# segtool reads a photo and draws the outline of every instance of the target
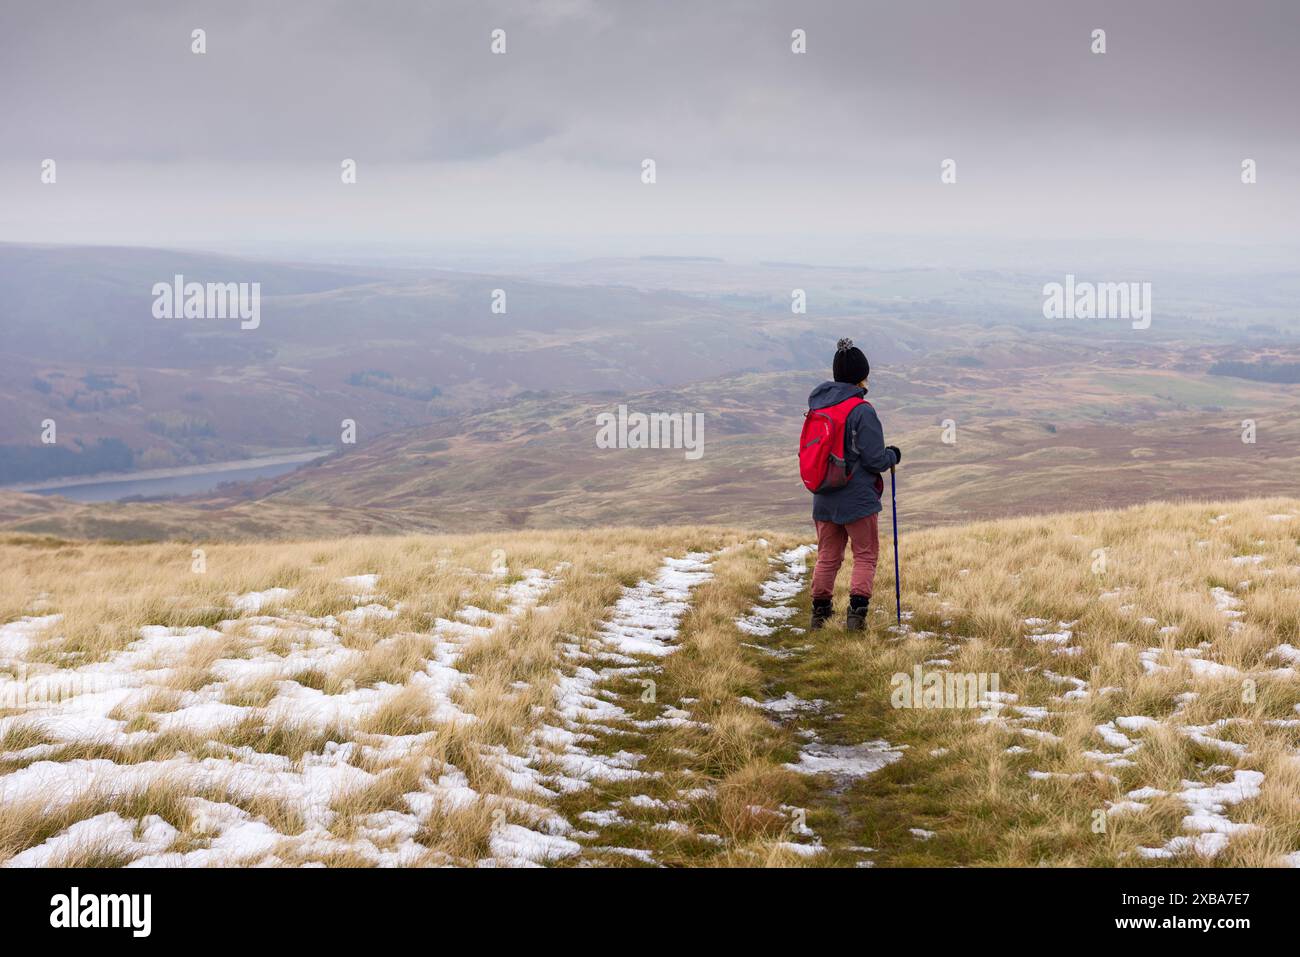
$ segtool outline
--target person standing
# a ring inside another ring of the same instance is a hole
[[[846,628],[852,631],[864,630],[879,553],[879,517],[883,487],[882,473],[902,461],[899,447],[885,444],[881,422],[873,406],[865,400],[871,366],[863,351],[847,338],[839,340],[832,364],[833,380],[821,383],[811,393],[807,402],[810,413],[825,409],[832,418],[843,417],[843,484],[813,492],[813,518],[817,534],[817,557],[812,580],[813,605],[810,628],[820,629],[833,616],[833,592],[847,543],[852,545],[853,560]]]

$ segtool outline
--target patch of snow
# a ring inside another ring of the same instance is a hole
[[[553,861],[580,854],[582,846],[562,836],[535,831],[517,824],[502,824],[493,828],[489,836],[490,852],[497,862],[514,866],[529,866]]]
[[[806,560],[808,555],[815,553],[815,547],[805,544],[781,553],[773,560],[782,567],[760,585],[760,600],[766,604],[753,606],[747,614],[737,619],[735,623],[742,632],[759,637],[767,637],[775,633],[779,623],[793,617],[795,610],[786,604],[796,597],[803,589],[807,573]]]
[[[1206,857],[1214,857],[1226,847],[1231,835],[1253,830],[1256,825],[1233,822],[1225,813],[1228,807],[1258,797],[1264,777],[1262,772],[1250,770],[1237,770],[1230,781],[1212,785],[1184,780],[1182,790],[1176,794],[1187,806],[1189,812],[1182,820],[1184,830],[1196,832],[1196,837],[1176,837],[1160,848],[1139,848],[1139,855],[1150,858],[1168,858],[1190,851]]]
[[[674,652],[680,620],[689,608],[688,600],[692,589],[713,577],[707,554],[691,553],[682,558],[666,558],[658,575],[653,581],[643,582],[625,591],[615,604],[613,617],[599,630],[599,636],[606,645],[623,654],[663,656]]]
[[[657,865],[652,852],[645,849],[609,846],[602,846],[589,849],[593,852],[614,854],[633,858],[646,864]]]
[[[283,588],[272,588],[261,592],[251,592],[231,598],[231,605],[235,610],[247,614],[255,614],[261,611],[264,606],[282,603],[294,594],[294,590]]]
[[[779,715],[787,715],[801,713],[817,712],[823,710],[829,703],[820,699],[804,700],[790,692],[786,692],[782,697],[761,702],[745,697],[738,699],[743,703]]]
[[[3,866],[11,868],[46,867],[60,863],[80,853],[94,852],[132,857],[159,852],[172,844],[181,832],[154,814],[138,822],[140,834],[137,838],[137,821],[125,819],[113,812],[107,812],[75,823],[39,845],[29,848],[6,861]]]
[[[17,661],[25,657],[39,634],[59,622],[64,616],[57,614],[43,616],[25,617],[0,625],[0,661],[11,660]]]
[[[784,765],[787,769],[803,774],[827,774],[836,778],[851,779],[864,777],[902,758],[902,748],[893,746],[882,740],[875,740],[856,745],[840,745],[811,743],[802,748],[797,762]]]
[[[350,589],[354,589],[360,594],[353,599],[359,601],[375,592],[380,576],[375,573],[350,576],[340,579],[340,583]]]
[[[811,857],[824,852],[826,848],[819,844],[803,844],[785,841],[787,842],[777,842],[776,847],[805,857]]]

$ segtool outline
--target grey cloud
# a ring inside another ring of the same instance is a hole
[[[460,192],[477,182],[497,196],[515,180],[499,180],[501,163],[550,164],[546,184],[595,219],[608,199],[587,189],[593,180],[655,156],[668,184],[695,184],[705,200],[680,216],[684,232],[728,225],[698,218],[738,215],[776,195],[807,194],[808,226],[835,225],[845,204],[867,203],[896,228],[946,228],[945,208],[921,190],[934,181],[940,157],[959,158],[965,193],[983,203],[962,225],[1002,216],[1031,232],[1041,211],[1054,202],[1113,202],[1114,212],[1161,223],[1194,207],[1219,175],[1228,185],[1242,156],[1259,158],[1273,204],[1296,201],[1300,146],[1293,101],[1299,75],[1300,5],[1286,0],[1094,0],[917,0],[908,3],[853,0],[462,0],[155,2],[48,2],[4,5],[0,26],[0,163],[141,164],[183,170],[202,164],[272,164],[313,176],[347,156],[363,163],[460,167]],[[0,222],[8,238],[19,238],[31,197],[13,197],[16,218]],[[296,210],[258,195],[272,233]],[[500,58],[487,52],[494,27],[508,30],[510,53]],[[1087,48],[1092,28],[1107,30],[1109,53],[1097,58]],[[227,188],[253,202],[240,186],[212,182],[202,200],[216,205]],[[195,26],[208,31],[208,54],[192,56],[188,37]],[[1272,219],[1260,208],[1231,225],[1247,233]],[[808,30],[808,55],[789,54],[790,30]],[[561,210],[539,211],[530,228],[568,218]]]
[[[600,132],[627,128],[689,154],[737,151],[753,157],[802,155],[810,144],[867,146],[881,139],[929,138],[936,129],[962,138],[1073,129],[1082,137],[1123,132],[1191,141],[1226,135],[1295,144],[1298,131],[1288,118],[1299,72],[1292,45],[1300,34],[1300,6],[1283,0],[1066,3],[1038,0],[987,2],[637,2],[387,2],[81,3],[10,4],[4,16],[0,80],[7,92],[0,118],[11,147],[25,144],[107,160],[295,160],[346,151],[385,161],[466,159],[530,148],[554,138],[565,155],[602,155],[612,142]],[[488,54],[488,32],[497,25],[508,30],[511,50],[504,58]],[[1104,59],[1088,53],[1088,34],[1095,25],[1108,29],[1110,50]],[[809,31],[809,56],[789,56],[789,32],[796,25]],[[206,29],[210,51],[202,58],[188,52],[193,27]]]

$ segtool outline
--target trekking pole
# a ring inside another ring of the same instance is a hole
[[[895,466],[890,466],[891,480],[891,500],[893,519],[894,558],[895,570],[896,613],[897,623],[901,628],[901,593],[898,533],[898,523],[896,491]]]

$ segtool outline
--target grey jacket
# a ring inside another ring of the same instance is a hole
[[[845,524],[881,512],[882,473],[898,463],[894,453],[885,447],[882,425],[871,404],[864,403],[857,406],[849,415],[846,421],[844,458],[853,472],[847,485],[830,492],[813,494],[813,520]],[[856,385],[827,381],[816,387],[809,396],[808,405],[810,410],[833,406],[853,396],[865,396],[866,391]]]

